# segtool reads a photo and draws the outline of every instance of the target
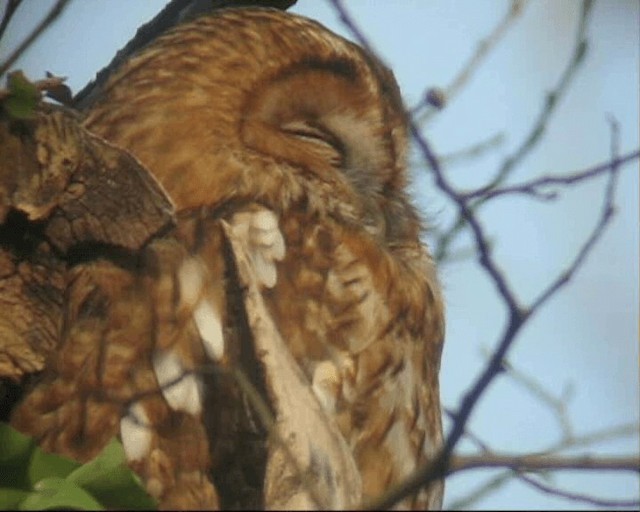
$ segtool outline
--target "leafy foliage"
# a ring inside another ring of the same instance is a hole
[[[62,508],[97,510],[120,508],[132,510],[155,509],[156,504],[143,488],[138,477],[128,468],[121,443],[115,437],[96,458],[84,464],[56,455],[47,453],[38,448],[34,440],[18,432],[6,424],[0,423],[0,472],[2,479],[0,490],[0,509],[39,510]]]
[[[11,118],[20,119],[31,119],[35,114],[35,109],[41,98],[41,94],[36,85],[27,79],[21,71],[16,71],[9,74],[7,78],[7,82],[9,94],[2,103],[2,107],[4,108]]]

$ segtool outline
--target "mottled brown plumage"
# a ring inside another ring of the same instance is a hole
[[[266,9],[224,10],[177,28],[128,61],[105,85],[98,102],[86,113],[85,128],[136,156],[158,179],[179,211],[177,228],[145,247],[133,268],[107,259],[76,264],[67,287],[68,305],[59,352],[41,384],[26,399],[12,417],[13,424],[37,437],[45,448],[87,461],[114,435],[120,434],[131,464],[163,507],[312,506],[317,498],[302,475],[289,488],[280,481],[276,447],[229,371],[241,367],[267,399],[283,433],[308,428],[286,409],[300,398],[287,399],[274,379],[291,379],[312,391],[314,404],[301,405],[300,416],[319,414],[334,448],[314,446],[315,432],[299,432],[299,439],[310,438],[309,457],[299,455],[299,462],[317,481],[322,506],[348,507],[381,494],[434,455],[442,443],[438,374],[443,335],[443,307],[434,267],[420,239],[420,223],[406,193],[407,130],[399,91],[391,72],[358,47],[305,18]],[[439,483],[406,500],[403,507],[438,508],[443,489]],[[267,361],[273,346],[285,351],[281,373]],[[313,476],[324,466],[331,478]]]

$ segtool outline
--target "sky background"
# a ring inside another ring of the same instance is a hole
[[[601,241],[571,283],[560,292],[526,325],[509,356],[510,362],[555,397],[569,396],[565,411],[577,436],[639,419],[638,332],[639,281],[638,162],[623,167],[618,184],[616,216]],[[505,141],[479,158],[446,168],[457,185],[466,187],[482,185],[523,140],[538,115],[547,92],[555,86],[572,52],[581,5],[577,0],[533,0],[459,96],[426,125],[425,133],[437,154],[447,155],[502,132]],[[640,4],[637,0],[597,0],[588,25],[589,50],[584,63],[548,125],[543,140],[519,166],[510,181],[514,183],[545,174],[575,171],[606,161],[610,155],[610,114],[620,123],[620,154],[638,149]],[[446,86],[509,7],[507,0],[412,0],[394,1],[348,0],[345,5],[382,59],[394,70],[407,104],[414,105],[428,86]],[[600,179],[563,191],[556,203],[541,202],[520,196],[503,197],[482,211],[480,218],[494,243],[495,255],[524,304],[536,297],[569,263],[599,217],[605,181]],[[30,79],[41,79],[46,71],[66,77],[73,91],[79,91],[133,35],[137,27],[154,16],[166,1],[74,0],[60,18],[13,67],[23,69]],[[453,409],[484,366],[487,352],[494,346],[504,328],[505,310],[491,283],[473,259],[440,267],[447,308],[447,336],[441,373],[443,404]],[[546,448],[561,438],[557,416],[525,387],[507,376],[493,382],[471,419],[470,429],[497,451],[525,453]],[[615,499],[639,497],[639,476],[630,474],[568,472],[554,474],[551,482],[567,490]],[[590,508],[582,504],[543,494],[514,479],[474,505],[478,508]],[[454,210],[436,190],[429,172],[420,166],[414,170],[413,190],[418,204],[433,227],[447,228]],[[24,3],[0,46],[0,60],[46,12],[52,0]],[[318,20],[332,30],[349,37],[330,4],[322,0],[299,0],[293,11]],[[497,474],[484,470],[455,475],[448,480],[445,507]],[[596,452],[615,456],[639,452],[638,435],[601,445]],[[470,239],[463,236],[459,248],[469,247]],[[463,443],[460,450],[471,450],[469,443]]]

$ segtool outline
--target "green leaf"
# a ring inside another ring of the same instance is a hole
[[[122,445],[117,439],[113,439],[96,458],[83,465],[75,461],[60,456],[47,453],[36,446],[34,440],[22,434],[4,423],[0,423],[0,472],[3,488],[0,488],[0,509],[9,509],[18,507],[22,509],[71,508],[99,509],[103,507],[134,510],[145,509],[156,509],[156,503],[146,492],[138,477],[128,466]]]
[[[0,510],[10,510],[18,508],[19,504],[31,493],[25,490],[12,488],[0,487]]]
[[[35,85],[26,78],[22,71],[16,71],[9,74],[7,81],[10,94],[1,104],[11,117],[19,119],[28,119],[34,117],[35,109],[41,98],[41,94]]]
[[[107,508],[123,508],[132,510],[141,509],[155,509],[156,505],[154,501],[146,492],[136,474],[128,467],[123,448],[120,442],[114,438],[96,458],[75,470],[67,477],[67,481],[73,482],[89,492]]]
[[[38,448],[35,448],[28,470],[28,476],[29,482],[33,485],[47,477],[57,477],[64,478],[77,468],[80,467],[80,463],[58,455],[48,453]]]
[[[34,445],[33,440],[4,423],[0,423],[0,463],[10,462],[21,459],[28,456]]]
[[[2,473],[2,482],[4,486],[27,490],[32,488],[34,484],[44,478],[53,476],[64,477],[80,466],[80,463],[64,457],[47,453],[36,446],[35,441],[4,423],[0,423],[0,469]]]
[[[126,459],[122,445],[114,437],[110,442],[95,458],[75,470],[68,476],[68,480],[75,482],[79,485],[85,487],[98,480],[102,479],[104,475],[126,464]]]
[[[58,508],[68,508],[90,510],[103,510],[101,504],[97,501],[88,493],[74,483],[59,477],[50,477],[42,480],[35,485],[35,491],[27,496],[19,505],[19,510],[44,510]]]
[[[2,473],[2,485],[6,487],[11,487],[25,489],[30,489],[31,485],[28,478],[28,470],[32,455],[36,448],[33,440],[4,423],[0,423],[0,466]]]

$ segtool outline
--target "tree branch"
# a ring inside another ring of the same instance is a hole
[[[504,133],[498,132],[494,134],[466,147],[447,154],[442,155],[438,158],[442,164],[447,167],[450,167],[459,163],[462,161],[471,160],[477,158],[489,150],[494,149],[503,144],[505,138]]]
[[[457,412],[453,414],[453,425],[445,440],[444,447],[436,457],[420,468],[410,477],[376,501],[366,506],[373,508],[388,508],[433,481],[461,468],[461,460],[452,455],[455,447],[465,431],[465,427],[473,410],[493,379],[504,370],[503,362],[518,333],[527,320],[554,294],[566,284],[588,255],[603,232],[612,214],[615,183],[617,153],[612,156],[611,177],[605,192],[602,218],[590,236],[578,252],[572,264],[542,292],[529,308],[521,307],[515,293],[509,284],[506,276],[493,259],[485,233],[475,213],[477,206],[487,201],[479,200],[471,204],[469,200],[452,186],[446,178],[437,158],[415,122],[410,119],[409,128],[420,153],[433,173],[436,185],[458,208],[458,226],[468,225],[472,233],[480,265],[489,275],[508,311],[509,320],[486,366],[466,393]],[[489,185],[493,187],[502,182],[539,140],[560,96],[567,90],[567,86],[585,55],[587,44],[584,36],[587,17],[593,2],[585,0],[580,20],[575,51],[555,91],[549,95],[545,106],[529,135],[511,158],[507,159]],[[580,463],[596,469],[627,469],[630,465],[635,470],[637,466],[637,459],[614,460],[610,459],[600,459],[601,465],[594,465],[589,458],[564,460],[566,465],[578,470]],[[506,458],[494,459],[496,464],[520,470],[520,463],[537,461],[541,469],[562,469],[562,461],[551,459],[544,463],[537,459],[511,458],[508,466]],[[351,21],[348,25],[358,38],[359,33]],[[543,464],[549,464],[551,468],[545,468]]]
[[[612,218],[615,212],[614,204],[615,194],[615,188],[617,181],[619,170],[619,165],[615,163],[618,159],[618,149],[619,141],[618,126],[615,120],[611,119],[612,132],[611,141],[612,160],[613,164],[609,170],[609,178],[607,183],[600,215],[599,219],[588,238],[584,243],[576,255],[573,261],[538,297],[532,304],[530,309],[532,313],[538,309],[553,295],[562,287],[568,283],[575,273],[580,267],[597,242],[601,237]]]
[[[514,153],[505,160],[494,176],[484,188],[488,190],[495,188],[503,183],[521,161],[525,158],[541,139],[548,123],[556,109],[560,100],[567,91],[572,80],[584,59],[588,46],[588,42],[586,38],[586,25],[593,2],[589,0],[583,0],[581,13],[573,53],[555,88],[548,94],[542,109],[528,134]],[[438,262],[446,258],[449,252],[449,247],[466,225],[465,219],[459,212],[450,229],[437,239],[434,253],[434,257]],[[473,212],[488,200],[479,197],[471,206]]]
[[[640,149],[583,170],[570,173],[563,175],[548,175],[516,185],[493,189],[489,189],[486,187],[462,194],[467,199],[477,198],[482,197],[484,201],[500,196],[510,194],[524,194],[547,200],[557,198],[557,192],[543,192],[538,189],[553,185],[569,186],[577,183],[597,177],[610,171],[612,167],[616,166],[620,167],[640,158]]]
[[[5,8],[4,13],[0,22],[0,39],[2,38],[6,29],[9,24],[11,19],[17,10],[23,0],[8,0]]]
[[[0,66],[0,76],[2,76],[10,67],[31,45],[62,13],[69,3],[69,0],[58,0],[46,16],[38,25]],[[13,9],[17,8],[17,4]]]
[[[446,474],[449,475],[463,471],[485,468],[507,468],[521,472],[527,472],[557,470],[596,470],[627,471],[640,473],[640,456],[630,457],[577,456],[535,455],[523,455],[484,453],[477,455],[453,455],[450,459]]]
[[[426,110],[423,115],[417,117],[417,122],[421,124],[428,120],[446,104],[450,103],[453,98],[458,95],[491,52],[498,44],[513,23],[522,13],[526,5],[526,0],[511,0],[510,6],[504,16],[489,34],[477,43],[475,52],[462,67],[449,85],[443,89],[429,88],[422,94],[422,99],[417,105],[410,109],[411,115],[417,115],[424,107],[435,106],[439,108]],[[439,100],[438,104],[433,104],[434,93]]]
[[[553,486],[541,482],[537,479],[527,475],[520,474],[519,479],[527,484],[544,493],[570,500],[600,507],[639,507],[640,501],[635,499],[620,499],[602,498],[581,493],[572,492]]]
[[[634,506],[634,500],[620,500],[602,499],[584,494],[574,493],[550,485],[544,484],[538,479],[527,475],[519,470],[511,469],[500,473],[449,505],[451,509],[467,509],[489,493],[493,492],[515,478],[540,491],[563,498],[601,506]],[[531,455],[542,457],[556,453],[564,449],[586,446],[596,443],[637,434],[639,428],[639,424],[625,424],[589,433],[582,436],[574,436],[568,437],[544,450]],[[478,447],[482,454],[495,455],[491,448],[481,439],[467,427],[464,433],[465,437]],[[446,413],[451,416],[451,410],[445,409]],[[541,473],[537,476],[545,476],[546,473]]]

